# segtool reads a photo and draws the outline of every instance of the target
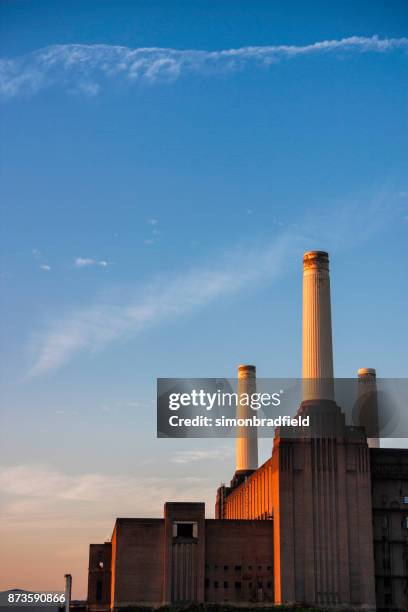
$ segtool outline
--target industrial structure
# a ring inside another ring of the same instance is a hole
[[[329,264],[328,253],[312,250],[303,256],[302,403],[293,410],[311,416],[323,433],[316,436],[292,436],[287,428],[276,429],[271,457],[259,468],[256,430],[247,427],[238,434],[236,445],[236,469],[229,486],[222,486],[217,490],[215,519],[206,519],[203,503],[165,503],[164,519],[117,519],[110,543],[90,545],[88,605],[91,610],[115,609],[132,605],[158,605],[171,602],[288,603],[306,604],[328,608],[403,610],[408,609],[408,450],[379,448],[378,430],[366,431],[363,414],[359,427],[347,425],[342,408],[337,405],[334,390]],[[251,392],[256,388],[255,366],[243,365],[238,369],[238,393]],[[358,371],[359,394],[376,394],[375,369],[363,368]]]

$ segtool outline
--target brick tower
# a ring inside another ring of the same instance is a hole
[[[310,416],[313,432],[303,437],[294,437],[292,431],[282,429],[275,434],[272,458],[272,497],[274,530],[275,601],[279,603],[295,602],[334,607],[339,605],[375,609],[375,597],[369,451],[363,429],[347,427],[344,416],[334,398],[329,266],[328,253],[320,251],[312,251],[304,254],[303,287],[303,399],[299,411]]]

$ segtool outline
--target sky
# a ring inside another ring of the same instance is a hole
[[[157,377],[233,377],[239,363],[256,363],[258,377],[298,377],[301,370],[301,293],[302,253],[316,248],[330,252],[335,375],[354,378],[359,367],[375,367],[380,377],[406,377],[408,200],[407,145],[408,8],[406,2],[184,1],[29,2],[4,0],[0,6],[1,202],[1,291],[0,534],[2,542],[0,588],[62,589],[64,573],[72,572],[74,597],[86,597],[88,544],[109,540],[116,516],[161,516],[165,500],[205,501],[212,517],[216,486],[233,476],[234,445],[226,440],[156,440],[155,390]],[[261,461],[270,454],[272,440],[261,440]]]

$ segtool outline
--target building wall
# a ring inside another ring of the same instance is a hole
[[[114,564],[112,572],[111,607],[117,607],[131,605],[138,603],[160,603],[162,599],[164,564],[164,519],[117,519],[112,540],[112,560]]]
[[[237,602],[274,601],[273,588],[273,525],[271,521],[219,520],[206,520],[205,557],[205,600],[209,602]]]
[[[111,542],[101,544],[90,544],[88,576],[88,603],[92,605],[94,610],[109,608],[110,599],[111,577]]]
[[[339,407],[334,405],[310,407],[318,412],[319,418],[333,420],[333,431],[337,433],[330,438],[275,437],[272,457],[237,488],[218,490],[216,509],[219,517],[221,508],[225,518],[264,518],[273,515],[274,535],[274,560],[275,566],[274,587],[275,599],[277,603],[295,602],[324,605],[347,604],[373,606],[375,601],[370,474],[368,447],[362,431],[346,429]]]
[[[378,609],[389,609],[408,610],[408,450],[394,449],[370,449],[371,463],[375,567],[376,592]]]
[[[166,503],[164,508],[165,522],[165,549],[164,586],[163,601],[168,602],[178,602],[183,603],[204,601],[205,534],[206,523],[205,518],[205,503]],[[186,534],[184,528],[188,529]]]
[[[218,490],[216,503],[215,514],[216,518],[237,519],[267,519],[272,517],[273,498],[272,481],[272,458],[271,458],[255,471],[249,474],[238,487],[234,488],[228,487],[222,487]]]

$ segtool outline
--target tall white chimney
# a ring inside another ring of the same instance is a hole
[[[303,309],[302,332],[302,367],[303,389],[303,401],[314,400],[334,400],[333,365],[332,334],[330,288],[329,265],[329,257],[327,252],[321,251],[309,251],[304,254],[303,261]]]
[[[358,371],[358,393],[359,415],[359,425],[364,426],[368,436],[371,434],[377,434],[375,437],[368,437],[367,440],[369,448],[380,448],[380,443],[378,435],[379,427],[378,400],[377,395],[376,369],[372,368],[360,368]]]
[[[237,429],[236,448],[236,473],[255,470],[258,468],[258,450],[257,431],[255,427],[242,427]],[[256,392],[256,368],[252,365],[240,365],[238,368],[238,393],[237,418],[248,418],[254,415],[252,409],[246,404],[241,405],[240,400],[244,394],[248,394],[249,397]]]

